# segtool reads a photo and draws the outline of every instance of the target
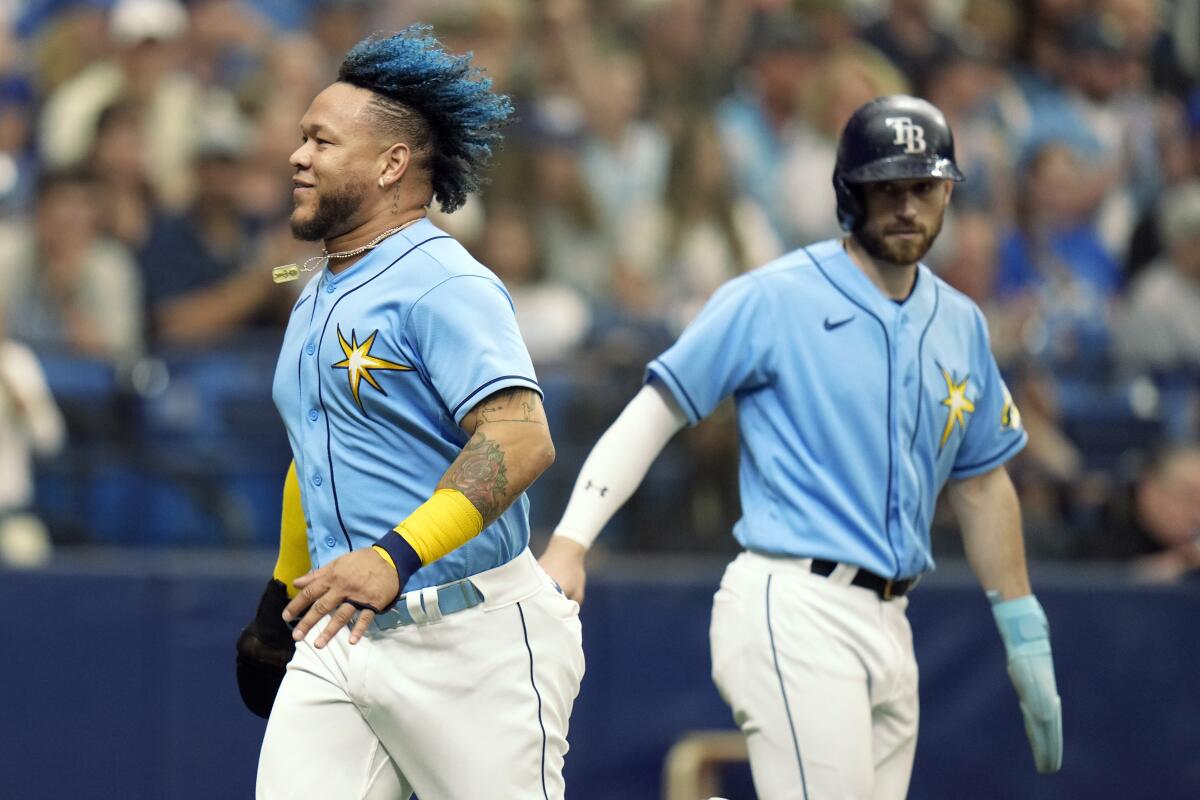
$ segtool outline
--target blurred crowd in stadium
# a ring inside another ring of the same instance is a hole
[[[929,265],[986,309],[997,354],[1031,437],[1015,468],[1032,557],[1129,559],[1145,575],[1170,581],[1200,566],[1200,4],[1197,0],[141,0],[0,0],[0,329],[8,339],[0,353],[0,515],[12,529],[34,526],[34,509],[59,543],[272,545],[287,449],[268,394],[280,333],[297,288],[272,285],[269,268],[318,253],[289,235],[291,153],[298,141],[297,121],[349,47],[365,34],[426,20],[452,50],[469,50],[519,112],[485,191],[454,216],[431,214],[506,282],[544,385],[560,460],[535,489],[534,525],[553,526],[586,450],[636,389],[645,362],[670,342],[719,283],[801,244],[838,235],[831,175],[840,128],[854,108],[876,95],[915,92],[941,107],[953,127],[964,173]],[[736,508],[736,433],[728,413],[678,438],[606,540],[613,549],[729,550]],[[935,553],[956,553],[949,522],[935,529]],[[31,482],[21,480],[31,450],[45,455]],[[66,433],[40,379],[62,407]]]

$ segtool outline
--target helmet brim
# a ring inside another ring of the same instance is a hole
[[[929,178],[951,180],[956,182],[964,180],[964,176],[950,159],[942,158],[926,158],[901,155],[876,160],[843,174],[842,179],[849,184],[873,183],[897,180],[927,179]]]

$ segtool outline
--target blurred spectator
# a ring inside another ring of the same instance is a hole
[[[1131,286],[1116,339],[1123,362],[1133,369],[1154,371],[1160,373],[1176,370],[1200,376],[1200,179],[1165,194],[1160,203],[1161,236],[1166,248],[1164,255],[1150,266]]]
[[[146,146],[142,116],[137,106],[127,103],[116,103],[101,112],[88,161],[100,185],[101,193],[100,211],[103,231],[135,252],[141,248],[161,215],[148,180],[146,166]]]
[[[306,33],[294,33],[264,42],[256,72],[245,77],[237,86],[241,106],[258,111],[276,104],[303,111],[312,93],[318,92],[334,78],[337,65],[328,63],[328,56],[318,40]],[[294,146],[294,138],[277,144],[281,148]]]
[[[580,59],[574,70],[578,90],[583,101],[587,126],[580,156],[584,180],[596,202],[606,229],[619,243],[625,240],[624,229],[640,214],[659,201],[664,185],[670,143],[664,131],[651,120],[642,118],[645,87],[644,67],[634,53],[625,49],[598,54],[595,61],[588,63]]]
[[[533,360],[536,364],[557,363],[568,360],[586,339],[591,327],[591,311],[583,295],[568,285],[547,280],[538,243],[527,214],[518,206],[510,202],[500,202],[488,207],[483,238],[478,249],[479,260],[493,271],[504,283],[513,301],[519,326]]]
[[[985,213],[968,212],[961,215],[956,222],[951,246],[938,262],[938,274],[953,287],[965,294],[980,307],[991,320],[993,297],[998,266],[998,233],[992,219]],[[1007,361],[1000,352],[996,352],[997,361],[1003,366]],[[1009,340],[1008,336],[997,337],[993,330],[993,339]],[[964,171],[969,181],[975,179],[971,173]],[[994,352],[998,349],[993,342]]]
[[[1032,355],[1051,367],[1093,370],[1106,359],[1109,340],[1109,302],[1120,287],[1122,278],[1119,268],[1106,249],[1091,219],[1093,198],[1080,157],[1065,142],[1049,140],[1032,148],[1020,172],[1023,183],[1018,201],[1016,225],[1003,236],[1000,247],[1000,267],[997,286],[998,299],[1023,307],[1028,316],[1021,325],[1023,344]]]
[[[649,105],[655,118],[669,131],[676,133],[689,115],[706,112],[718,98],[728,90],[731,69],[740,57],[751,19],[745,12],[742,0],[654,0],[634,5],[640,57],[646,66]]]
[[[1192,2],[1163,3],[1140,0],[1099,0],[1097,10],[1100,14],[1117,20],[1129,38],[1131,48],[1144,56],[1127,64],[1127,69],[1146,71],[1154,88],[1175,94],[1184,94],[1200,72],[1194,68],[1190,76],[1184,61],[1198,50],[1196,42],[1200,41],[1200,6]]]
[[[32,89],[23,77],[16,75],[6,76],[0,70],[0,220],[27,211],[34,179],[35,162],[31,146],[31,128],[29,116],[32,106]]]
[[[188,13],[178,0],[118,0],[111,12],[109,32],[115,48],[112,60],[95,62],[60,86],[48,97],[38,124],[40,153],[46,164],[55,169],[80,165],[90,149],[97,119],[102,111],[121,97],[141,108],[146,129],[148,175],[160,203],[175,209],[185,206],[192,189],[190,164],[193,134],[199,120],[209,113],[229,113],[233,97],[223,88],[204,93],[195,78],[182,67],[185,50],[181,45],[187,32]]]
[[[952,217],[968,210],[1011,216],[1013,197],[1011,152],[996,119],[993,98],[1007,80],[1003,69],[978,44],[952,40],[931,61],[931,68],[925,77],[923,95],[943,112],[954,134],[956,162],[969,179],[956,186],[952,199]]]
[[[424,20],[431,22],[440,39],[454,52],[473,52],[473,63],[483,69],[497,90],[510,94],[526,88],[517,84],[524,79],[533,55],[524,45],[524,36],[529,27],[532,11],[527,0],[477,0],[469,5],[440,8]],[[327,47],[334,52],[341,52],[327,42]]]
[[[1167,583],[1200,576],[1200,448],[1190,446],[1164,448],[1153,454],[1132,485],[1111,497],[1098,517],[1098,527],[1082,538],[1080,555],[1087,558],[1128,560],[1138,577],[1149,582]]]
[[[720,139],[714,124],[707,118],[690,121],[676,142],[669,163],[664,201],[633,222],[627,239],[637,247],[627,250],[630,268],[642,278],[646,300],[676,333],[682,330],[717,287],[742,271],[768,262],[783,252],[763,210],[737,191],[722,152]]]
[[[142,342],[141,288],[134,259],[123,245],[100,234],[99,187],[95,177],[88,172],[71,171],[43,174],[38,183],[33,226],[12,224],[0,231],[0,287],[11,330],[32,346],[126,364],[140,353]]]
[[[1016,38],[1017,47],[1015,68],[1027,94],[1036,104],[1042,90],[1052,90],[1065,78],[1066,56],[1063,46],[1066,29],[1087,10],[1088,0],[1021,0],[1020,31]]]
[[[1166,250],[1135,282],[1123,304],[1116,340],[1123,365],[1129,372],[1150,374],[1156,381],[1165,434],[1176,440],[1195,440],[1200,432],[1200,179],[1166,194],[1162,201],[1162,235]]]
[[[835,212],[836,200],[831,180],[836,158],[837,143],[846,122],[856,108],[875,97],[909,91],[905,79],[883,56],[869,46],[854,42],[836,47],[822,55],[800,95],[800,116],[794,120],[789,145],[773,171],[773,179],[778,185],[780,208],[768,209],[777,223],[786,226],[780,235],[786,248],[841,235]]]
[[[26,13],[18,22],[18,33],[28,41],[33,74],[40,96],[45,97],[92,64],[106,57],[108,44],[107,29],[107,11],[111,3],[106,0],[34,0],[26,6]]]
[[[1169,45],[1169,59],[1172,67],[1159,85],[1181,95],[1195,89],[1200,77],[1200,4],[1193,2],[1176,2],[1163,7],[1164,29]],[[1164,52],[1160,49],[1154,51],[1155,61],[1153,67],[1158,68]]]
[[[185,215],[159,219],[138,255],[145,286],[145,298],[154,341],[157,346],[190,345],[214,342],[236,336],[265,315],[273,325],[279,324],[294,298],[288,292],[277,291],[270,277],[270,268],[286,262],[292,250],[290,237],[274,231],[261,241],[239,205],[241,166],[246,147],[246,134],[241,128],[211,128],[203,132],[196,148],[197,192]]]
[[[717,120],[723,143],[738,189],[765,210],[777,235],[786,248],[797,246],[805,239],[804,224],[811,215],[806,208],[797,210],[791,202],[789,182],[796,176],[785,175],[779,167],[786,162],[804,163],[805,154],[795,154],[802,94],[817,65],[818,44],[804,26],[792,17],[785,16],[763,21],[756,29],[749,45],[745,64],[737,76],[737,86],[733,93],[720,102],[717,111]],[[831,157],[821,185],[829,183],[833,162]],[[827,217],[831,207],[823,197],[818,201]],[[802,185],[796,194],[814,191],[815,185]]]
[[[384,8],[388,6],[405,4],[379,3],[374,0],[309,0],[306,4],[311,11],[308,27],[326,52],[330,54],[343,54],[373,29],[379,29],[368,24],[370,18],[368,14],[376,7]],[[398,30],[399,27],[385,26],[386,30]],[[447,0],[438,0],[441,4]]]
[[[960,25],[961,35],[971,39],[982,57],[1006,72],[1013,55],[1017,50],[1017,39],[1022,19],[1020,9],[1010,0],[965,0]]]
[[[581,123],[568,113],[561,119],[555,115],[555,105],[542,108],[536,118],[529,144],[532,174],[529,181],[532,197],[532,213],[540,248],[544,255],[547,277],[574,287],[594,301],[608,300],[613,288],[613,275],[616,258],[616,245],[605,232],[597,204],[584,180],[579,156],[583,136]]]
[[[933,13],[934,0],[890,0],[885,15],[865,28],[862,33],[862,39],[889,59],[913,87],[924,87],[930,75],[938,66],[945,52],[956,46],[952,37],[941,29]]]
[[[224,86],[237,89],[257,70],[260,53],[268,48],[272,33],[251,0],[192,0],[189,4],[188,70],[201,86],[210,88]],[[307,91],[308,87],[294,87],[282,82],[276,89],[282,91]]]
[[[816,42],[823,48],[832,48],[853,43],[858,38],[858,30],[854,13],[861,4],[853,0],[794,0],[791,4],[797,10],[805,28],[813,33]]]
[[[51,552],[50,540],[44,524],[33,511],[34,489],[32,471],[33,458],[53,456],[62,448],[65,435],[64,423],[36,356],[25,346],[8,338],[3,313],[0,309],[0,474],[5,478],[0,484],[0,563],[18,566],[37,566],[48,560]]]
[[[1163,190],[1200,179],[1200,88],[1196,88],[1185,105],[1173,99],[1161,99],[1156,112],[1157,147]],[[1159,201],[1147,205],[1132,234],[1126,255],[1127,271],[1131,278],[1160,254],[1163,247],[1160,235],[1160,212],[1163,206]]]
[[[1092,169],[1100,173],[1105,181],[1096,187],[1103,195],[1098,202],[1097,223],[1107,248],[1117,259],[1124,259],[1124,251],[1142,208],[1151,202],[1160,188],[1155,104],[1149,92],[1149,75],[1141,68],[1145,53],[1136,48],[1147,46],[1130,36],[1116,17],[1086,14],[1067,31],[1069,112],[1076,118],[1064,122],[1077,128],[1062,135],[1070,135],[1083,147],[1096,147]]]

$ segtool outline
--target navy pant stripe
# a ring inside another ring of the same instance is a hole
[[[771,622],[770,611],[770,592],[772,575],[768,575],[766,587],[766,619],[773,660],[787,717],[796,757],[799,768],[802,789],[805,800],[808,798],[804,769],[790,705],[788,701],[784,680],[779,664]]]
[[[529,655],[530,671],[530,679],[538,704],[538,720],[542,735],[541,760],[541,775],[544,799],[548,800],[548,792],[545,779],[545,766],[547,739],[542,714],[542,702],[534,675],[534,657],[529,642],[527,628],[522,606],[518,601],[517,606],[521,620],[525,645]]]

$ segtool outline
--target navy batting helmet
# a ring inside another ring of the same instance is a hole
[[[956,166],[952,133],[941,111],[925,100],[907,95],[893,95],[874,99],[857,109],[845,126],[840,139],[833,181],[836,194],[838,219],[844,230],[850,230],[861,221],[861,202],[853,187],[857,184],[909,179],[934,178],[961,181],[963,176]]]

